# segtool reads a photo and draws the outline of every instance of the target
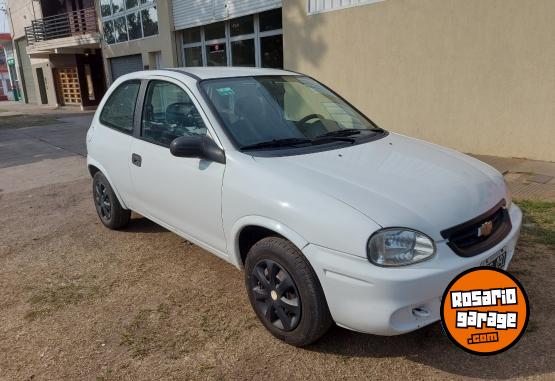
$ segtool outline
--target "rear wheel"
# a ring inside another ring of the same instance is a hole
[[[109,183],[105,177],[101,172],[97,172],[93,178],[93,197],[96,210],[101,222],[107,227],[111,229],[119,229],[127,225],[130,219],[131,211],[123,208]]]
[[[314,271],[304,256],[291,242],[279,237],[267,237],[258,242],[250,249],[245,262],[245,283],[251,304],[258,317],[267,329],[276,337],[290,344],[297,346],[304,346],[312,343],[324,335],[331,325],[332,321],[322,289]]]

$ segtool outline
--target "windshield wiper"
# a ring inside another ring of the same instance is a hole
[[[341,129],[333,131],[328,132],[320,135],[316,137],[316,139],[328,137],[346,137],[359,134],[362,132],[367,132],[365,131],[374,132],[382,132],[385,130],[378,128],[372,128],[370,129]]]
[[[317,137],[311,140],[312,144],[323,144],[331,142],[341,141],[351,143],[355,143],[356,139],[346,136],[345,137],[339,136],[325,135],[325,134]]]
[[[292,146],[303,144],[311,144],[312,140],[304,138],[286,138],[282,139],[275,139],[244,146],[239,149],[242,150],[246,150],[268,148]]]

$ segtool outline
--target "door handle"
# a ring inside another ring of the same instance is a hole
[[[137,165],[135,166],[141,167],[142,161],[142,157],[139,155],[135,153],[132,153],[132,157],[131,158],[132,164]]]

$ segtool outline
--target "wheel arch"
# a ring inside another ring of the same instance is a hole
[[[238,220],[233,227],[231,236],[233,240],[228,247],[232,248],[231,257],[231,261],[240,269],[244,269],[244,261],[249,250],[252,246],[261,239],[270,236],[276,236],[281,237],[290,241],[301,251],[308,243],[303,237],[283,223],[261,216],[246,216]]]
[[[125,209],[129,209],[126,204],[124,200],[118,190],[117,187],[108,173],[102,165],[92,158],[88,157],[87,160],[87,168],[92,178],[97,172],[101,172],[105,176],[117,197],[121,205]]]

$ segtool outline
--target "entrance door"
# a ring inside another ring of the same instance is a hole
[[[42,68],[37,68],[36,71],[38,84],[39,86],[39,91],[42,105],[43,104],[48,104],[48,100],[47,95],[45,81],[43,70]]]
[[[77,69],[76,67],[67,67],[58,69],[59,83],[59,87],[61,94],[61,101],[65,104],[81,104],[81,94],[78,76]]]

